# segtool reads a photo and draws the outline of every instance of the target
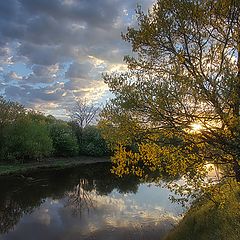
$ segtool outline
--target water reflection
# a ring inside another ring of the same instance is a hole
[[[95,184],[94,183],[95,181],[90,182],[88,179],[80,179],[78,184],[74,187],[73,191],[71,191],[66,194],[68,198],[66,206],[71,208],[73,211],[74,215],[82,215],[82,211],[87,210],[88,214],[90,210],[90,209],[94,209],[94,202],[91,190],[93,189]]]
[[[178,220],[178,215],[184,210],[178,205],[171,204],[168,200],[169,190],[157,187],[151,184],[141,183],[136,177],[129,177],[120,179],[110,174],[108,163],[101,163],[75,169],[70,169],[59,172],[45,172],[29,176],[17,178],[0,178],[0,226],[1,240],[10,239],[117,239],[160,239]]]

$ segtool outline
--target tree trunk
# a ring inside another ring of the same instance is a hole
[[[235,178],[237,182],[240,182],[240,166],[237,160],[234,160],[234,162],[233,169],[235,173]]]

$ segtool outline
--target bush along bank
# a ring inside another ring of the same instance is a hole
[[[38,112],[28,110],[16,102],[7,101],[0,96],[0,164],[11,163],[9,164],[32,162],[40,162],[42,159],[58,157],[71,157],[83,155],[90,156],[108,156],[109,152],[105,140],[103,139],[97,126],[87,126],[81,130],[80,126],[75,122],[68,122],[57,119],[50,115],[46,116]]]
[[[202,199],[197,203],[193,205],[176,228],[167,236],[165,240],[240,240],[240,185],[235,182],[230,183],[232,184],[224,184],[221,188],[222,190],[217,197],[217,204],[212,201],[208,199]]]

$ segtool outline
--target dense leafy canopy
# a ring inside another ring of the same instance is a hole
[[[223,178],[233,177],[240,182],[240,130],[240,119],[239,115],[240,95],[240,5],[238,0],[205,0],[201,1],[189,0],[158,0],[151,10],[147,14],[143,13],[140,6],[137,10],[138,24],[137,28],[129,28],[123,39],[131,43],[134,56],[126,56],[125,60],[129,70],[125,73],[117,73],[103,76],[115,98],[109,102],[102,114],[101,125],[105,136],[116,151],[112,161],[116,164],[113,169],[118,175],[133,172],[142,177],[150,169],[174,176],[183,176],[197,188],[201,186],[206,190],[213,187],[206,184],[207,163],[212,163],[221,167]]]
[[[79,148],[76,136],[75,135],[70,126],[63,122],[64,123],[58,122],[60,123],[54,123],[51,125],[50,126],[50,135],[53,141],[54,151],[54,155],[59,156],[74,156],[78,155]]]
[[[96,126],[88,126],[84,128],[82,132],[82,142],[80,150],[80,153],[84,155],[97,156],[104,156],[109,155],[109,150],[107,146],[106,142],[101,135],[101,133],[100,132]]]
[[[49,135],[49,132],[46,125],[32,121],[30,118],[24,118],[14,122],[14,123],[5,128],[4,134],[2,140],[4,144],[5,154],[5,160],[15,160],[19,161],[40,159],[51,154],[53,150],[52,140]]]

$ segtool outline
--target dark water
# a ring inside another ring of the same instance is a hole
[[[59,171],[51,171],[34,174],[26,176],[7,178],[0,178],[0,240],[6,239],[27,240],[69,239],[73,240],[78,239],[87,239],[91,240],[96,239],[102,240],[135,239],[162,239],[165,234],[177,223],[183,210],[181,206],[176,204],[172,204],[168,199],[170,192],[168,189],[156,186],[150,183],[141,183],[137,178],[129,177],[120,179],[109,173],[110,166],[109,163],[97,163],[78,168]]]

